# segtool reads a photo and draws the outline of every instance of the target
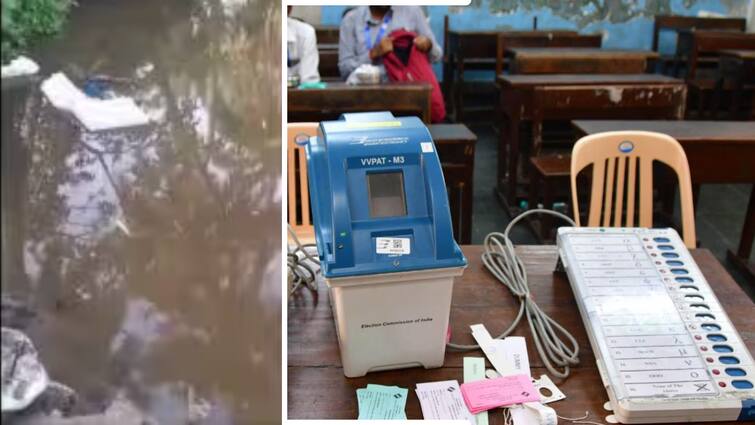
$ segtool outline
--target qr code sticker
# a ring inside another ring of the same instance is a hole
[[[406,255],[411,253],[410,242],[410,238],[400,238],[378,237],[376,240],[376,254]]]

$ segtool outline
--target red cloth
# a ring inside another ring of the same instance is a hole
[[[427,82],[432,85],[431,98],[431,121],[435,123],[442,122],[446,114],[444,102],[441,90],[436,77],[428,60],[426,53],[419,51],[413,43],[416,34],[402,29],[394,30],[389,36],[393,39],[393,50],[383,57],[383,63],[390,81],[404,82],[409,81],[418,81]]]

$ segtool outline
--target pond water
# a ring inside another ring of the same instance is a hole
[[[88,76],[108,76],[116,93],[133,97],[152,119],[149,127],[96,133],[85,132],[72,118],[53,108],[41,95],[38,81],[2,85],[2,291],[29,305],[36,315],[17,324],[32,338],[52,379],[76,389],[86,410],[104,410],[116,396],[126,397],[162,424],[185,424],[191,417],[208,424],[281,422],[281,323],[280,252],[281,240],[280,57],[281,3],[274,0],[164,0],[79,0],[63,33],[29,54],[42,65],[41,77],[63,70],[79,87]]]

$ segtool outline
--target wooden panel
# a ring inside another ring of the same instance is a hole
[[[318,69],[321,79],[329,79],[340,78],[340,72],[338,66],[338,52],[333,50],[319,50],[319,64]]]
[[[343,83],[329,83],[326,89],[288,89],[288,122],[312,121],[316,122],[331,119],[337,119],[341,114],[351,112],[382,111],[390,111],[399,116],[411,115],[420,117],[426,123],[430,123],[430,99],[431,85],[415,83],[410,84],[396,83],[373,85],[350,86]]]
[[[501,33],[498,40],[496,60],[496,76],[508,68],[506,66],[508,58],[505,57],[506,50],[518,47],[572,47],[597,48],[601,47],[602,41],[602,34],[593,34],[587,35],[565,32],[539,31],[541,32],[521,33]]]
[[[339,26],[314,25],[318,45],[319,43],[330,44],[339,44]]]
[[[512,58],[511,67],[511,74],[632,74],[646,72],[648,60],[658,57],[657,53],[636,51],[598,49],[600,48],[513,48],[508,50]]]
[[[449,198],[449,206],[451,213],[454,235],[458,243],[466,244],[471,243],[472,229],[473,199],[474,186],[473,182],[475,146],[477,138],[464,124],[435,124],[427,126],[435,145],[440,159]]]
[[[653,45],[652,50],[658,51],[658,43],[659,31],[664,30],[698,29],[721,30],[744,31],[746,27],[746,20],[743,18],[709,18],[686,16],[662,15],[657,15],[654,20],[653,41]]]

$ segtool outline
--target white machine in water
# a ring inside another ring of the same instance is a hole
[[[755,420],[755,368],[752,357],[677,233],[671,229],[611,228],[582,228],[562,227],[558,232],[559,255],[570,282],[595,355],[598,368],[616,418],[623,423],[647,423]]]

